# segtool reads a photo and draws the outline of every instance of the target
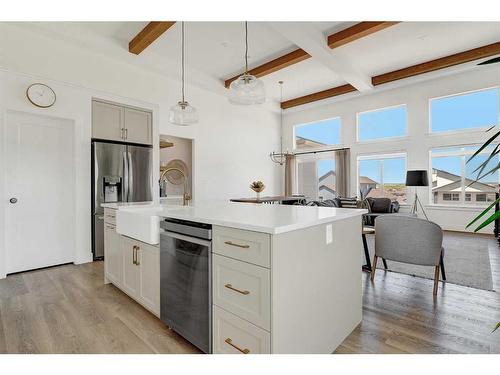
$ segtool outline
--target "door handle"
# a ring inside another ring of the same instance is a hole
[[[133,255],[132,253],[133,257],[132,262],[135,266],[136,262],[136,246],[134,245],[132,249],[133,249]]]
[[[18,201],[18,199],[14,197],[12,198],[10,198],[9,202],[12,204],[16,204]]]
[[[124,140],[125,138],[125,140],[128,139],[128,129],[126,128],[124,128],[125,134]]]
[[[140,247],[138,246],[136,246],[136,263],[135,263],[138,267],[140,264],[139,257],[139,253],[138,253],[140,249]]]

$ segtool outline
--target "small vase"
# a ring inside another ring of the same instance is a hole
[[[257,200],[260,200],[260,192],[256,192],[256,196]]]

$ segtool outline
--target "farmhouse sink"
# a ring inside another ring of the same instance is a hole
[[[116,217],[116,231],[120,234],[130,237],[149,244],[155,245],[159,244],[159,224],[160,220],[158,213],[164,209],[164,206],[159,205],[156,206],[121,208],[117,210]]]

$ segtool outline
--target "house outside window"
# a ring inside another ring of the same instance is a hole
[[[360,196],[377,198],[380,197],[385,197],[403,204],[407,203],[407,190],[405,185],[406,171],[406,153],[399,153],[397,154],[384,154],[364,155],[358,157],[358,189]]]
[[[487,148],[472,160],[469,160],[479,146],[467,146],[432,149],[430,153],[431,157],[431,169],[432,181],[430,189],[431,189],[432,204],[457,205],[485,205],[495,200],[495,193],[498,188],[500,180],[498,171],[486,176],[483,176],[477,181],[477,169],[482,162],[486,161],[494,145]],[[485,171],[489,170],[499,163],[500,159],[498,155],[489,161]]]
[[[330,119],[307,124],[296,125],[294,128],[294,141],[295,149],[318,149],[330,146],[340,145],[341,129],[341,121],[340,116],[336,118]]]

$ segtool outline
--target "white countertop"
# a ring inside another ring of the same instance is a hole
[[[135,214],[139,221],[147,216],[161,218],[171,218],[253,231],[274,234],[278,234],[353,217],[367,213],[366,209],[355,209],[309,206],[281,205],[241,203],[222,201],[212,201],[208,202],[198,202],[191,206],[168,205],[151,202],[137,202],[131,203],[123,202],[101,204],[102,207],[126,211]]]
[[[128,208],[139,207],[143,208],[148,207],[157,207],[158,205],[159,204],[152,202],[154,201],[149,201],[145,202],[122,202],[106,203],[102,203],[100,207],[113,209]]]
[[[204,223],[272,234],[277,234],[291,231],[362,215],[368,210],[360,209],[332,208],[326,207],[258,204],[218,201],[199,203],[193,206],[164,206],[154,213],[158,216]]]

